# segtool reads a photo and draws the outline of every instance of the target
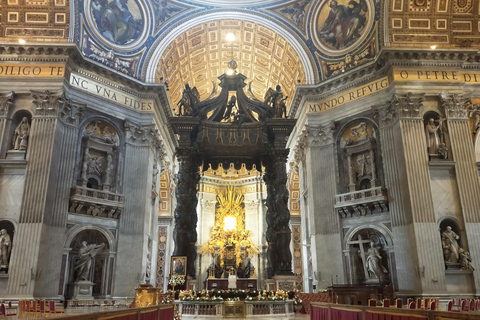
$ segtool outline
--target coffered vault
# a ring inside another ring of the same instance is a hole
[[[293,97],[296,85],[305,83],[305,72],[299,57],[292,46],[284,38],[274,31],[257,23],[238,20],[217,20],[199,24],[176,37],[167,47],[160,58],[156,67],[155,82],[167,81],[170,89],[169,94],[173,108],[180,101],[185,82],[198,88],[202,101],[211,95],[213,86],[212,82],[218,84],[217,78],[228,69],[227,64],[232,58],[237,61],[238,65],[237,71],[247,76],[249,82],[252,81],[251,87],[253,92],[257,97],[262,98],[268,89],[280,84],[286,96]],[[236,37],[230,43],[226,38],[227,33],[233,33]]]

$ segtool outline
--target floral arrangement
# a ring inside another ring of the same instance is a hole
[[[240,298],[238,297],[234,297],[236,298],[227,298],[226,301],[240,301]]]
[[[169,304],[174,303],[174,301],[171,296],[171,294],[167,294],[169,295],[165,295],[161,302],[161,304]]]
[[[303,301],[300,299],[299,292],[298,290],[294,290],[294,294],[293,298],[295,306],[296,305],[301,305]]]
[[[189,296],[185,296],[180,300],[184,301],[188,301],[205,302],[210,302],[223,301],[224,299],[220,296],[215,296],[211,297],[207,296],[202,296],[200,297],[188,295]]]
[[[185,277],[183,276],[174,275],[169,279],[169,283],[172,287],[173,286],[181,285],[185,283]]]

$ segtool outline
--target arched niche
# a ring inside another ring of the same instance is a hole
[[[450,145],[449,138],[447,132],[446,119],[442,117],[439,113],[430,110],[424,113],[423,118],[424,125],[425,131],[425,139],[427,147],[426,151],[428,155],[430,160],[446,160],[452,158],[450,151]]]
[[[14,223],[8,220],[0,220],[0,274],[7,274],[8,272],[9,264],[11,256],[12,247],[14,239],[15,227]]]
[[[67,279],[68,287],[66,298],[71,298],[73,294],[73,283],[77,281],[76,276],[76,268],[77,262],[80,258],[80,248],[84,245],[81,243],[85,242],[89,245],[96,245],[105,244],[105,246],[94,255],[92,259],[87,281],[94,282],[92,294],[94,298],[104,298],[111,295],[112,287],[112,278],[114,274],[115,248],[115,240],[112,234],[108,231],[98,227],[84,227],[78,227],[70,231],[67,235],[64,251],[67,256],[67,265],[65,277]]]
[[[377,143],[377,128],[371,120],[367,119],[359,119],[354,121],[349,122],[341,128],[337,143],[339,150],[340,148],[339,157],[340,189],[340,193],[354,192],[360,190],[371,189],[382,185],[380,177],[381,169],[379,158],[379,147]]]
[[[7,158],[12,159],[24,159],[29,143],[31,122],[32,118],[32,114],[28,111],[23,109],[17,111],[13,116],[11,122],[10,128],[8,134],[9,138],[7,144]],[[16,153],[20,153],[23,155],[12,156]]]
[[[391,283],[393,276],[392,272],[396,272],[393,263],[394,260],[393,241],[391,231],[383,225],[373,225],[363,225],[350,229],[345,236],[344,245],[344,260],[347,283],[356,284],[384,284]]]

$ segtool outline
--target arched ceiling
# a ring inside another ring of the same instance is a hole
[[[262,99],[269,88],[280,84],[285,95],[292,97],[296,87],[297,83],[305,83],[305,73],[299,57],[293,48],[286,40],[270,29],[255,23],[238,20],[217,20],[198,25],[188,30],[173,40],[164,52],[159,61],[156,70],[156,82],[168,81],[169,93],[173,108],[180,101],[185,82],[197,88],[203,101],[211,94],[213,86],[212,81],[218,83],[217,78],[228,70],[227,63],[233,58],[238,64],[237,71],[248,77],[247,81],[253,81],[251,87],[253,92],[257,98]],[[227,33],[232,33],[236,36],[234,42],[228,42],[226,38]]]

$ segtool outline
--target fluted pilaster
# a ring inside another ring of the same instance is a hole
[[[7,150],[10,143],[5,139],[10,139],[6,131],[7,118],[9,114],[10,109],[13,105],[14,101],[14,93],[15,92],[11,91],[6,93],[0,93],[0,154],[3,154],[2,146],[7,145]]]
[[[330,123],[326,125],[317,127],[309,126],[305,127],[308,133],[308,142],[305,154],[305,162],[306,182],[308,190],[308,224],[315,227],[309,229],[312,259],[312,270],[317,272],[318,285],[323,286],[331,281],[332,278],[343,284],[343,262],[341,256],[342,251],[339,218],[334,209],[334,202],[336,191],[336,175],[335,170],[337,158],[334,146],[334,124]]]
[[[475,160],[474,144],[472,142],[470,129],[467,116],[465,99],[455,96],[451,97],[441,96],[442,101],[447,113],[447,123],[453,157],[455,162],[456,176],[462,211],[467,237],[468,247],[472,260],[472,265],[477,269],[474,271],[475,285],[478,294],[480,288],[480,251],[480,184],[478,177],[478,169]]]
[[[39,249],[38,270],[59,270],[61,265],[64,242],[63,235],[66,227],[71,183],[73,179],[78,141],[78,126],[82,115],[81,111],[82,107],[69,100],[62,102],[59,108],[59,114],[55,134],[55,139],[50,176],[48,184],[48,193],[47,198],[52,200],[47,201],[44,214],[44,222]],[[63,295],[63,288],[59,288],[60,275],[53,272],[39,272],[33,296],[54,297]]]
[[[39,265],[39,258],[41,234],[49,195],[49,183],[52,178],[52,162],[57,120],[58,105],[63,93],[43,92],[32,92],[33,102],[36,106],[36,113],[32,120],[28,150],[26,159],[28,164],[26,169],[24,193],[20,213],[18,229],[16,233],[15,244],[12,249],[10,268],[12,272],[8,284],[8,294],[12,296],[32,296],[36,282],[41,275],[42,269]]]

